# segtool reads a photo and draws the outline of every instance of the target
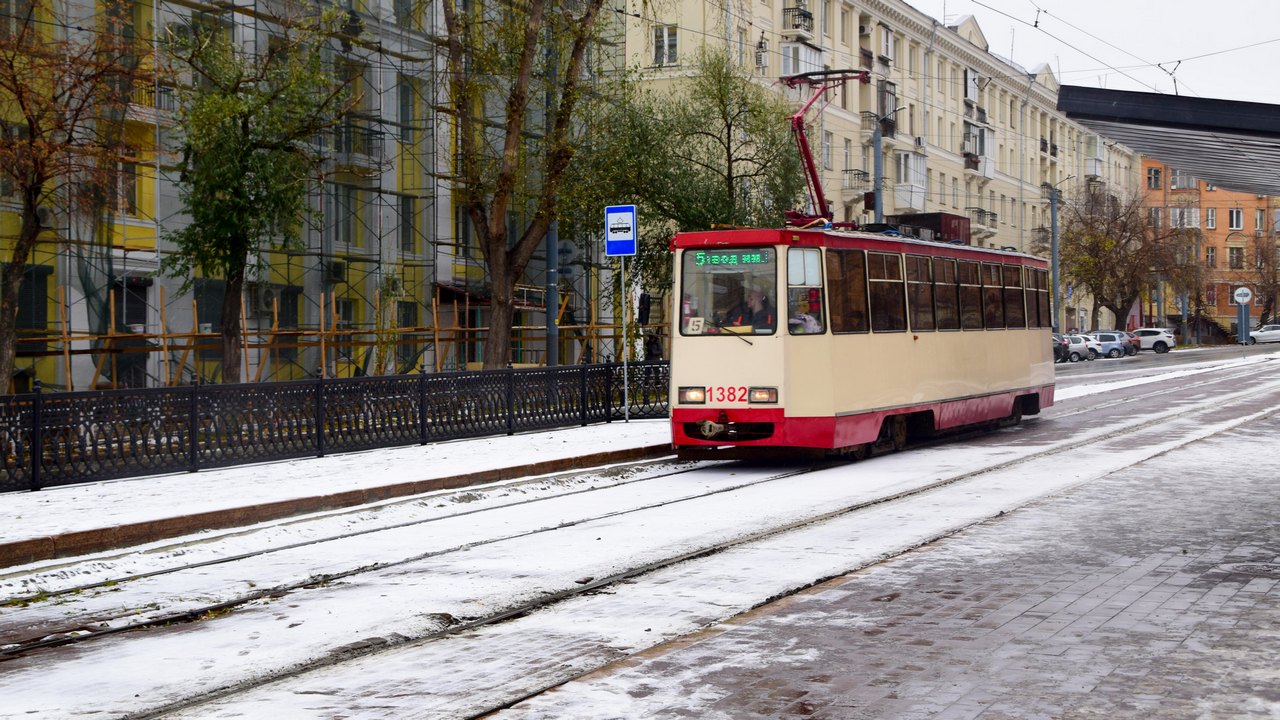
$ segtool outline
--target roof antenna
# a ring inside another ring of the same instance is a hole
[[[1179,60],[1174,65],[1172,70],[1165,69],[1163,65],[1158,63],[1157,66],[1163,71],[1171,77],[1174,85],[1174,92],[1175,96],[1179,95],[1177,85],[1176,72],[1182,61],[1183,60]]]

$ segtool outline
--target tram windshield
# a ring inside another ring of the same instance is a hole
[[[686,335],[707,335],[728,333],[751,334],[773,334],[777,327],[777,251],[772,247],[723,249],[687,249],[683,251],[681,270],[681,334]]]

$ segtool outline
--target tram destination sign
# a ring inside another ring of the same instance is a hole
[[[696,251],[694,255],[694,264],[699,267],[721,265],[730,266],[767,264],[772,262],[772,254],[770,249],[749,249],[751,250],[728,251]]]

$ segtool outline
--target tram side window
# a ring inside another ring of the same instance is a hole
[[[884,332],[903,331],[907,329],[902,260],[902,256],[895,253],[868,253],[868,270],[872,327],[873,332]]]
[[[932,264],[929,257],[907,255],[905,259],[908,299],[912,331],[931,331],[935,329],[933,281]]]
[[[820,334],[825,332],[825,322],[822,307],[822,265],[821,250],[817,248],[789,248],[788,253],[787,323],[791,334]]]
[[[826,255],[831,325],[833,333],[867,333],[870,328],[869,320],[865,252],[860,250],[828,250]]]
[[[957,273],[959,286],[960,313],[962,330],[983,330],[982,290],[980,280],[980,272],[979,263],[972,261],[957,261]]]
[[[1038,314],[1037,327],[1052,327],[1052,322],[1050,307],[1050,295],[1048,289],[1048,273],[1043,270],[1036,269],[1031,271],[1035,279],[1036,295],[1036,303]]]
[[[1001,329],[1005,327],[1004,310],[1004,303],[1001,266],[997,264],[983,263],[981,267],[982,271],[982,291],[984,324],[987,329]]]
[[[955,330],[960,328],[959,303],[959,289],[956,272],[956,260],[944,258],[933,258],[934,294],[937,330]]]
[[[1006,326],[1010,328],[1023,328],[1027,327],[1026,316],[1026,304],[1023,287],[1022,270],[1021,266],[1006,265],[1002,267],[1004,289],[1003,293],[1005,309]]]

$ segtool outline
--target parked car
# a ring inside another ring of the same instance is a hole
[[[1128,341],[1129,345],[1126,349],[1126,354],[1131,356],[1136,354],[1141,348],[1140,340],[1132,332],[1116,329],[1102,331],[1120,334]]]
[[[1164,353],[1176,346],[1176,339],[1172,332],[1166,328],[1138,328],[1133,333],[1139,338],[1142,350],[1150,349],[1157,353]]]
[[[1249,344],[1263,343],[1268,342],[1280,342],[1280,324],[1273,324],[1269,325],[1264,325],[1255,330],[1251,330]]]
[[[1078,335],[1070,335],[1066,337],[1069,343],[1068,360],[1071,362],[1076,362],[1082,360],[1093,360],[1096,356],[1096,351],[1089,346],[1089,341],[1086,336]],[[1092,341],[1096,346],[1098,341]]]
[[[1068,362],[1070,345],[1066,337],[1057,333],[1052,333],[1051,344],[1055,363]]]
[[[1129,344],[1128,338],[1118,332],[1110,331],[1096,331],[1088,334],[1100,342],[1101,346],[1100,354],[1109,358],[1119,358],[1128,354]]]

